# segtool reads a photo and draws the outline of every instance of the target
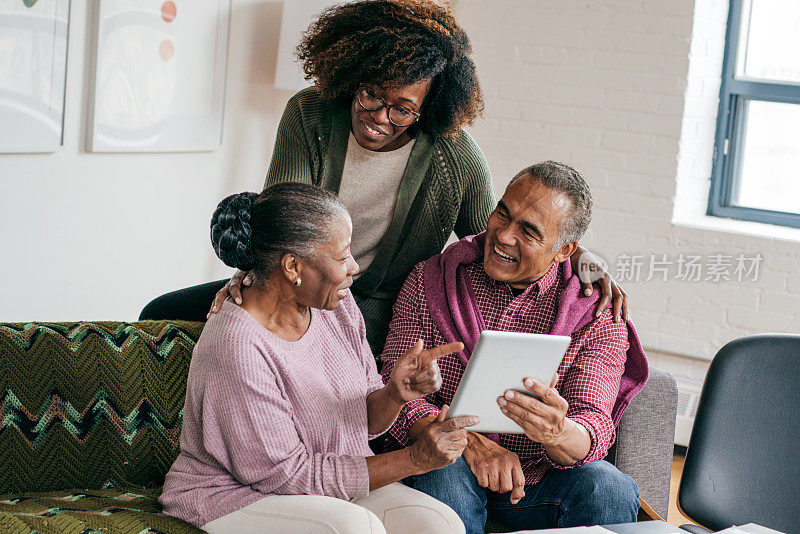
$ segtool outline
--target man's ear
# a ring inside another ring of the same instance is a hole
[[[578,242],[567,242],[562,245],[557,252],[554,258],[554,262],[559,263],[563,262],[570,258],[573,253],[577,250],[578,246]]]

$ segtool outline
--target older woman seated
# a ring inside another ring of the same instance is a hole
[[[400,359],[384,387],[366,339],[364,321],[348,289],[359,268],[349,252],[352,225],[347,211],[334,194],[309,185],[284,182],[256,193],[235,194],[222,201],[212,217],[211,236],[215,252],[227,265],[255,273],[256,283],[243,290],[241,308],[226,300],[220,313],[211,316],[194,350],[189,372],[179,455],[167,475],[160,500],[166,513],[183,519],[210,532],[380,533],[384,532],[443,533],[465,532],[463,525],[451,508],[397,481],[451,464],[460,456],[467,442],[464,428],[478,422],[473,416],[446,420],[443,415],[429,425],[420,439],[406,449],[373,456],[367,440],[388,430],[405,403],[438,390],[442,382],[435,359],[464,348],[457,342],[424,351],[419,343]]]

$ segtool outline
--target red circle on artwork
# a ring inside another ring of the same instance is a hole
[[[159,48],[159,55],[162,60],[166,62],[171,60],[173,58],[175,49],[173,42],[169,39],[165,39],[160,43]]]
[[[162,18],[165,22],[171,22],[175,19],[177,10],[174,2],[170,1],[167,1],[162,4],[161,8],[161,12]]]

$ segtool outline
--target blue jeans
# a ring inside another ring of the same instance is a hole
[[[593,461],[579,467],[563,470],[549,469],[540,484],[525,486],[525,497],[514,506],[509,501],[509,493],[498,494],[480,486],[466,461],[462,457],[450,466],[411,478],[408,482],[412,487],[436,498],[451,507],[465,523],[467,534],[483,534],[487,516],[513,530],[519,530],[636,522],[639,505],[639,490],[634,480],[604,460]]]

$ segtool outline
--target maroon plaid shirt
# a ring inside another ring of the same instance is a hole
[[[571,335],[572,340],[558,371],[559,378],[556,388],[570,405],[566,416],[587,428],[591,438],[591,447],[586,458],[576,465],[603,458],[615,439],[615,431],[611,416],[624,368],[628,346],[628,335],[625,323],[614,323],[608,307],[601,316]],[[509,285],[489,278],[480,261],[466,266],[472,288],[487,329],[505,331],[536,333],[549,333],[556,316],[559,293],[564,290],[564,283],[558,275],[558,264],[554,264],[544,276],[515,298]],[[423,339],[427,349],[447,342],[431,318],[425,296],[422,264],[418,264],[406,280],[394,306],[392,319],[382,358],[382,376],[386,383],[397,359],[411,348],[417,340]],[[404,447],[410,445],[409,430],[420,418],[437,415],[441,406],[450,404],[465,367],[456,354],[438,359],[443,381],[441,389],[436,393],[407,403],[389,432],[389,440]],[[519,456],[528,485],[539,483],[548,468],[565,468],[548,458],[544,446],[520,434],[500,434],[499,444]]]

